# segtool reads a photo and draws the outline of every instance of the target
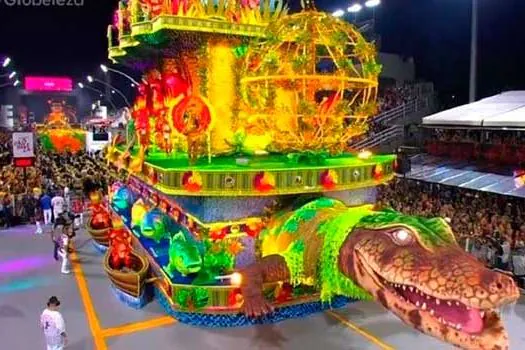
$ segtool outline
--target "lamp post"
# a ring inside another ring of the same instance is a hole
[[[84,89],[85,89],[98,93],[100,97],[104,97],[104,93],[100,90],[92,87],[88,85],[87,86],[80,82],[78,84],[79,88]],[[114,110],[117,111],[117,109],[115,105],[112,101],[111,99],[106,99],[111,105]]]
[[[5,68],[11,63],[11,58],[9,57],[5,57],[3,61],[2,62],[2,67]]]
[[[374,18],[375,16],[375,9],[381,4],[381,0],[369,0],[365,1],[356,1],[352,2],[350,6],[346,10],[338,9],[331,14],[335,17],[343,17],[347,13],[354,14],[354,22],[357,22],[357,18],[359,13],[366,7],[367,8],[372,9]]]
[[[471,45],[470,68],[469,96],[469,102],[471,103],[476,101],[477,75],[477,35],[478,29],[478,0],[472,0],[471,28]]]
[[[10,82],[2,84],[0,84],[0,88],[8,87],[9,86],[13,86],[15,87],[19,85],[21,81],[17,80],[16,81],[12,83]]]
[[[0,78],[9,78],[7,79],[12,80],[17,74],[17,72],[15,71],[12,72],[3,74],[0,75]]]
[[[128,100],[124,94],[118,89],[113,86],[112,85],[98,79],[91,77],[93,76],[89,76],[88,75],[87,80],[90,83],[97,82],[117,92],[123,99],[128,107],[132,107],[131,106]]]
[[[101,64],[100,67],[103,72],[106,73],[110,71],[125,77],[126,78],[131,81],[132,85],[132,87],[137,86],[140,84],[133,78],[127,74],[121,71],[107,66],[103,64]]]

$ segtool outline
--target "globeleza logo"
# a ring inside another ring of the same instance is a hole
[[[84,0],[0,0],[0,6],[13,7],[79,7],[84,5]]]

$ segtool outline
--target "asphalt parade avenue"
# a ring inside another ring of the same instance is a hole
[[[81,231],[75,241],[77,252],[72,256],[73,266],[71,275],[60,275],[60,264],[52,258],[53,245],[48,234],[35,236],[33,226],[21,226],[0,231],[0,333],[3,349],[18,349],[22,350],[45,349],[44,338],[38,324],[39,316],[49,296],[56,295],[62,302],[61,311],[64,316],[69,340],[68,350],[136,350],[153,349],[158,350],[265,349],[321,349],[325,350],[356,349],[412,349],[416,343],[418,348],[430,350],[447,349],[451,348],[406,326],[373,302],[356,302],[344,308],[314,315],[303,319],[291,320],[276,324],[248,328],[220,329],[205,329],[186,326],[165,315],[159,304],[154,301],[141,310],[135,310],[121,303],[113,295],[101,264],[102,256],[95,251],[87,235]],[[505,318],[511,339],[511,349],[525,349],[525,302],[523,298]]]

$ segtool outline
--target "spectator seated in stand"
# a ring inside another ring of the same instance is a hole
[[[462,130],[434,129],[430,137],[425,144],[426,151],[430,154],[435,156],[450,157],[457,159],[470,160],[485,162],[492,164],[498,164],[517,165],[525,163],[525,133],[520,131],[498,130],[485,131],[473,130]]]

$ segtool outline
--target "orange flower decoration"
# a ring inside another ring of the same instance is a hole
[[[254,177],[253,184],[256,190],[260,192],[267,192],[272,190],[275,189],[275,177],[270,173],[264,172],[260,172]]]
[[[232,241],[227,248],[228,252],[235,256],[237,255],[244,250],[244,246],[238,241]]]
[[[320,181],[323,187],[328,190],[332,190],[333,189],[337,186],[338,182],[338,177],[337,173],[333,170],[327,170],[322,173],[321,172]]]
[[[196,172],[189,171],[184,174],[182,180],[183,187],[188,191],[191,192],[199,192],[202,188],[202,179],[200,175]]]

